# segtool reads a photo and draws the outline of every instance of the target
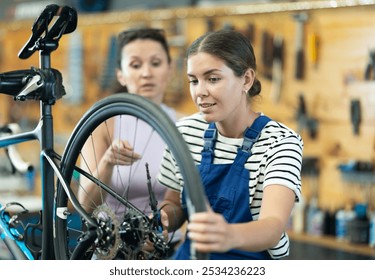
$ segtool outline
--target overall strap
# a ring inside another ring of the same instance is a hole
[[[244,136],[244,140],[242,146],[238,149],[250,153],[251,149],[253,145],[258,139],[261,131],[265,126],[271,119],[266,116],[262,115],[256,118],[251,126],[245,130]],[[201,164],[208,164],[212,163],[214,155],[214,149],[217,136],[217,131],[215,123],[210,123],[208,128],[205,130],[203,138],[204,144],[202,151],[202,159]]]
[[[203,138],[204,142],[204,145],[202,151],[202,159],[201,163],[204,164],[210,164],[212,161],[214,153],[214,148],[217,136],[217,130],[215,124],[216,123],[210,123],[208,128],[205,130]]]
[[[261,131],[265,126],[271,119],[266,116],[262,115],[257,118],[256,118],[251,126],[245,130],[244,136],[244,140],[242,145],[239,149],[244,151],[250,153],[251,149],[253,145],[258,139]]]

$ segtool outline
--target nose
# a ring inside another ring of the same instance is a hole
[[[141,73],[142,77],[143,77],[147,78],[152,76],[152,70],[150,65],[146,64],[144,64],[142,68],[142,72]]]
[[[194,90],[195,95],[198,97],[203,97],[208,96],[208,92],[206,87],[203,82],[198,82],[194,87],[193,92]]]

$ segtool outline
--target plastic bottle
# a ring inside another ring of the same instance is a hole
[[[369,224],[368,209],[368,205],[366,204],[358,203],[354,206],[355,218],[350,222],[349,231],[349,241],[355,243],[369,244]]]
[[[336,224],[336,238],[339,240],[344,240],[346,236],[346,225],[345,214],[345,210],[343,209],[337,210],[335,222]]]
[[[320,209],[318,207],[313,215],[312,220],[311,234],[315,236],[319,236],[323,235],[324,229],[323,230],[324,220],[324,211],[323,211]]]
[[[321,236],[323,233],[324,213],[318,206],[318,202],[316,197],[312,197],[308,206],[307,214],[306,218],[307,220],[306,224],[307,228],[306,232],[311,235],[317,236]]]
[[[295,205],[293,212],[292,220],[292,224],[293,232],[298,233],[302,233],[304,229],[304,210],[305,206],[304,199],[301,197],[300,201],[297,203]]]
[[[318,210],[317,205],[317,199],[314,197],[312,197],[309,204],[307,208],[306,219],[306,232],[309,234],[313,234],[314,230],[313,228],[314,224],[314,216]]]
[[[355,213],[351,208],[350,206],[346,206],[345,209],[341,209],[337,211],[336,216],[336,238],[339,240],[347,240],[348,238],[348,234],[347,230],[348,224],[349,221],[354,219],[355,217]]]
[[[331,206],[329,210],[327,209],[324,213],[323,230],[323,234],[326,235],[335,236],[335,221],[336,213],[332,206]]]

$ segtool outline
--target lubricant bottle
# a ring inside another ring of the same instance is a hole
[[[303,197],[301,197],[299,202],[295,204],[294,211],[293,209],[292,224],[293,232],[298,233],[302,233],[304,230],[304,211],[305,205]]]
[[[348,226],[348,222],[354,219],[355,217],[355,213],[348,204],[345,208],[346,209],[341,209],[337,211],[336,216],[336,238],[339,240],[348,240],[347,230]]]

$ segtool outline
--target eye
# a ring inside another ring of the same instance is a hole
[[[194,85],[198,84],[198,80],[196,79],[189,79],[189,83]]]
[[[221,79],[221,78],[213,76],[211,77],[209,77],[208,80],[210,83],[215,83],[220,81]]]
[[[161,65],[162,63],[162,61],[160,60],[153,60],[151,63],[151,64],[153,67],[157,67]]]
[[[137,69],[141,68],[141,63],[139,62],[134,62],[130,64],[130,68],[131,67],[135,69]]]

